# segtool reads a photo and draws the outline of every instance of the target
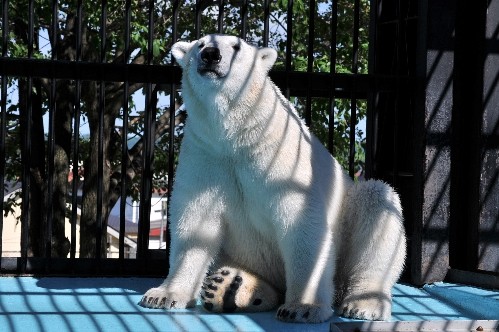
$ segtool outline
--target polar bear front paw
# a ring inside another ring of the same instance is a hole
[[[277,319],[285,322],[298,323],[319,323],[323,322],[327,320],[331,317],[333,313],[332,309],[330,305],[309,304],[291,303],[282,305],[277,311],[276,315]]]
[[[345,317],[350,318],[366,320],[388,320],[391,315],[391,304],[390,297],[386,296],[376,296],[372,297],[358,296],[347,296],[339,308],[340,310],[340,314]]]
[[[169,292],[166,287],[161,286],[156,288],[152,288],[147,291],[138,304],[143,307],[152,308],[180,309],[192,307],[195,305],[196,300],[187,297],[173,292]]]
[[[201,299],[206,310],[213,312],[233,312],[238,311],[255,312],[271,310],[278,304],[278,295],[274,288],[259,278],[247,272],[233,268],[225,267],[207,276],[204,281],[201,292]]]

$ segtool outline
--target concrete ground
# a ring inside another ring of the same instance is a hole
[[[161,283],[162,279],[152,278],[114,278],[0,277],[0,331],[25,331],[29,332],[42,331],[108,331],[112,332],[127,331],[355,331],[366,330],[375,331],[398,330],[410,331],[441,330],[463,331],[478,330],[498,330],[499,308],[499,291],[488,290],[456,284],[438,283],[419,288],[398,283],[394,289],[392,317],[391,322],[366,322],[344,319],[335,315],[330,321],[320,324],[291,324],[279,322],[274,318],[275,312],[248,314],[213,314],[204,311],[199,305],[193,309],[168,311],[142,308],[136,304],[146,290]]]

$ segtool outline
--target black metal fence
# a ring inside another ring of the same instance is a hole
[[[368,1],[341,2],[303,1],[102,1],[95,5],[82,1],[6,1],[2,2],[1,109],[0,159],[5,160],[0,169],[0,184],[6,189],[1,193],[4,213],[0,220],[0,228],[7,230],[7,223],[16,222],[20,233],[18,252],[10,252],[5,240],[9,235],[3,232],[1,268],[3,272],[38,273],[165,274],[167,251],[150,249],[151,213],[160,203],[152,201],[153,192],[166,199],[172,187],[175,161],[185,116],[179,95],[180,69],[173,63],[168,51],[175,40],[191,40],[212,32],[236,34],[256,45],[273,47],[279,50],[279,58],[271,77],[302,114],[305,120],[344,164],[351,176],[365,176],[365,152],[366,132],[358,127],[365,126],[366,100],[374,81],[367,74],[367,50],[370,13]],[[127,211],[131,202],[128,196],[140,201],[138,222],[131,225]],[[118,233],[117,258],[109,258],[110,234],[113,230]],[[113,217],[111,209],[116,203],[120,212]]]
[[[473,8],[480,26],[465,30],[465,1],[457,0],[436,4],[428,0],[256,1],[193,0],[179,1],[101,1],[95,4],[80,0],[66,1],[2,0],[1,5],[1,55],[0,186],[4,213],[0,218],[1,273],[164,275],[167,271],[167,250],[152,249],[153,240],[168,249],[168,233],[162,233],[153,214],[167,215],[160,199],[166,200],[173,184],[176,156],[182,136],[182,124],[186,117],[179,94],[181,71],[173,62],[169,51],[175,40],[193,40],[204,34],[216,32],[238,35],[257,46],[269,46],[278,50],[279,58],[270,76],[301,113],[307,123],[353,177],[378,177],[394,185],[401,195],[410,247],[405,278],[416,284],[440,280],[464,270],[498,277],[498,208],[493,199],[499,196],[497,169],[491,161],[497,154],[498,121],[489,100],[495,100],[497,79],[489,72],[465,70],[465,44],[479,39],[478,51],[471,60],[475,69],[483,68],[485,55],[493,55],[497,41],[494,16],[497,0]],[[472,141],[467,141],[466,119],[460,106],[473,99]],[[9,254],[7,229],[21,229],[16,254]],[[460,82],[474,81],[473,98],[468,100]],[[126,212],[138,203],[135,219]],[[463,143],[472,158],[459,150]],[[488,91],[487,103],[482,102],[482,92]],[[110,255],[116,245],[116,257]]]

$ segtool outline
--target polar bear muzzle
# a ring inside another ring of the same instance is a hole
[[[221,78],[225,76],[220,69],[219,65],[222,59],[222,56],[219,47],[206,47],[200,52],[199,56],[200,60],[198,64],[198,73],[203,76],[207,76],[211,77],[215,76],[217,78]]]
[[[222,58],[220,51],[217,47],[207,47],[202,50],[201,55],[201,60],[207,65],[212,65],[215,63],[219,63]]]

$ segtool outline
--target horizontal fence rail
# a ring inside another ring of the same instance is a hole
[[[181,69],[177,66],[152,65],[148,66],[128,64],[91,63],[12,58],[0,58],[0,67],[4,76],[61,79],[88,81],[95,81],[99,80],[120,82],[125,81],[131,83],[180,84],[181,74]],[[329,97],[332,90],[337,98],[350,98],[353,92],[359,99],[366,99],[369,93],[373,91],[393,91],[401,85],[409,87],[415,85],[414,79],[396,77],[398,76],[359,74],[355,75],[337,73],[333,82],[329,73],[270,71],[270,78],[282,89],[289,89],[292,96],[307,96],[307,92],[312,97]],[[310,82],[307,86],[302,82]]]

